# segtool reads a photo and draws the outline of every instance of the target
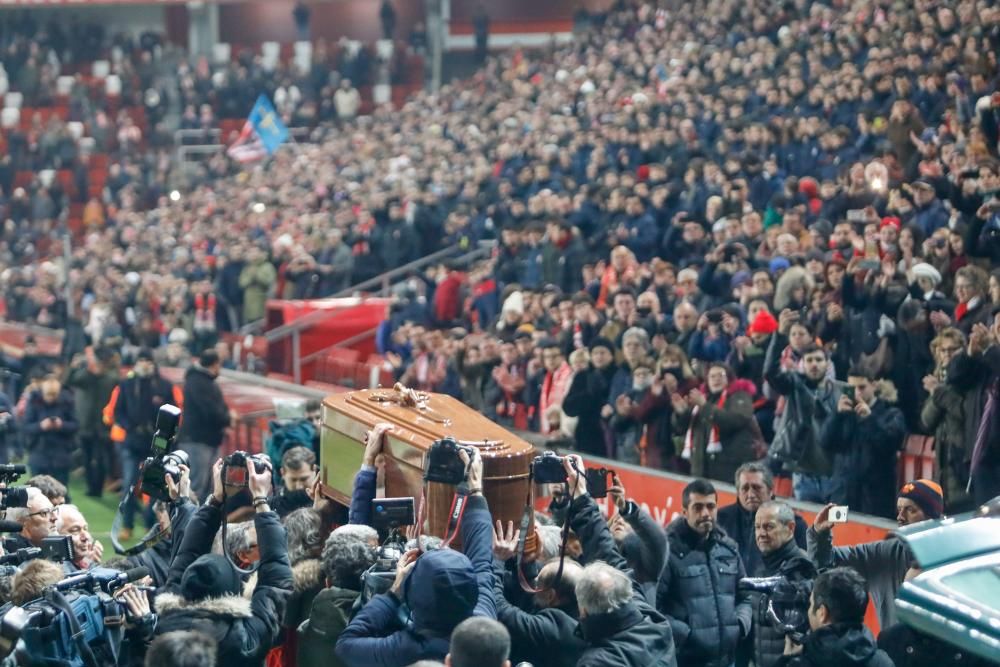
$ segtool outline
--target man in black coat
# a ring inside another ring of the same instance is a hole
[[[258,475],[252,462],[247,463],[249,491],[254,501],[254,520],[260,553],[257,581],[251,597],[243,597],[241,576],[225,557],[210,553],[213,540],[221,524],[223,496],[222,463],[220,458],[212,468],[213,493],[189,521],[181,546],[171,565],[169,579],[163,592],[156,599],[159,620],[156,630],[157,636],[174,631],[196,629],[209,635],[218,645],[218,667],[263,667],[267,655],[279,636],[286,603],[293,587],[292,573],[287,551],[287,541],[284,528],[266,502],[271,490],[272,472],[269,468]]]
[[[183,394],[184,402],[184,413],[178,436],[179,448],[188,453],[192,476],[192,487],[199,498],[205,498],[211,489],[210,473],[212,461],[216,458],[226,430],[232,420],[232,415],[215,380],[221,371],[221,361],[217,352],[211,349],[202,352],[198,362],[186,371]]]
[[[787,637],[783,656],[777,663],[778,667],[893,667],[893,663],[886,653],[878,648],[874,638],[864,624],[864,618],[868,603],[868,596],[864,581],[858,573],[850,568],[835,568],[821,574],[816,578],[811,596],[808,616],[811,630],[805,637],[802,645],[796,645]]]
[[[794,539],[795,515],[790,506],[780,501],[767,501],[756,511],[755,524],[756,541],[763,558],[763,567],[759,575],[766,577],[782,577],[785,581],[780,585],[787,589],[788,585],[794,585],[798,591],[807,590],[816,576],[816,568],[804,550],[797,545]],[[754,593],[752,648],[753,661],[756,667],[772,667],[781,659],[784,649],[784,631],[770,623],[768,611],[772,595],[764,593]]]
[[[42,381],[40,388],[29,397],[22,430],[26,438],[29,465],[34,475],[45,474],[50,475],[64,485],[68,485],[72,454],[75,448],[74,437],[78,427],[72,395],[63,389],[59,380],[52,376]]]
[[[758,462],[749,462],[737,469],[735,479],[737,494],[737,503],[718,509],[718,523],[728,536],[736,542],[739,548],[741,558],[748,576],[761,576],[763,560],[755,538],[754,523],[757,510],[763,503],[774,499],[773,476],[768,467]],[[806,549],[808,525],[797,513],[794,517],[795,524],[794,538],[797,545],[802,549]]]
[[[658,585],[656,597],[656,608],[668,617],[677,647],[679,663],[686,666],[726,667],[733,664],[738,641],[750,634],[752,612],[748,594],[738,590],[737,582],[746,575],[737,546],[717,525],[717,492],[708,480],[696,479],[685,487],[681,497],[684,515],[671,523],[667,530],[670,553]]]
[[[838,399],[836,412],[825,424],[821,432],[820,445],[833,462],[833,488],[831,502],[848,506],[860,512],[887,518],[894,517],[897,454],[903,443],[906,427],[902,411],[890,403],[895,397],[895,391],[884,388],[892,383],[882,383],[880,390],[871,371],[854,367],[848,374],[849,385]]]
[[[563,411],[569,416],[579,418],[575,433],[576,449],[584,453],[606,457],[608,453],[605,440],[602,410],[607,403],[612,379],[617,369],[614,363],[615,348],[612,342],[605,338],[597,337],[590,344],[591,366],[586,372],[576,373],[562,404]]]
[[[588,644],[577,662],[578,667],[676,667],[677,660],[671,631],[664,618],[646,602],[641,587],[632,575],[625,560],[617,550],[606,521],[593,498],[588,493],[583,463],[579,456],[568,456],[564,462],[569,486],[573,496],[570,507],[570,525],[582,544],[581,562],[585,565],[575,586],[580,620],[578,635]]]

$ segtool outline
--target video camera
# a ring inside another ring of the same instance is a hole
[[[72,667],[118,663],[126,616],[126,606],[112,596],[126,584],[148,576],[148,569],[141,567],[124,572],[105,568],[96,568],[67,578],[48,588],[42,597],[19,607],[13,606],[7,609],[0,620],[0,651],[8,654],[21,639],[18,657],[26,664],[58,664]]]
[[[812,584],[810,580],[791,581],[783,576],[755,578],[742,578],[738,585],[740,591],[760,593],[767,596],[768,600],[767,618],[769,623],[797,643],[801,643],[804,636],[809,630],[808,614]]]
[[[181,410],[175,406],[165,403],[159,409],[151,445],[151,456],[146,458],[141,467],[142,472],[140,489],[152,498],[165,502],[170,500],[169,489],[166,482],[166,475],[170,475],[175,483],[179,481],[181,473],[180,466],[188,464],[188,454],[182,450],[172,451],[181,416]]]
[[[567,482],[567,477],[564,465],[565,458],[551,451],[546,451],[541,455],[534,458],[532,462],[532,476],[535,483],[542,484],[558,484]],[[588,492],[593,498],[603,498],[607,496],[609,486],[608,482],[609,476],[614,476],[614,471],[606,468],[586,468],[584,471]]]
[[[27,467],[22,464],[0,464],[0,483],[9,484],[15,482],[23,475],[27,473]]]
[[[4,546],[10,553],[0,558],[0,565],[19,565],[30,560],[40,558],[56,562],[71,562],[76,558],[71,536],[50,536],[43,539],[40,547],[15,548],[18,542],[13,540],[9,541],[5,539]]]
[[[466,465],[459,456],[459,451],[465,451],[471,459],[474,455],[475,448],[460,444],[453,437],[446,437],[432,443],[427,455],[427,464],[424,474],[424,482],[437,482],[457,487],[465,481],[467,473]]]

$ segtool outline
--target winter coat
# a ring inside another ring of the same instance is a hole
[[[901,623],[890,628],[881,630],[878,637],[878,647],[886,653],[896,667],[986,667],[997,664],[979,657],[949,643],[918,631],[905,624]]]
[[[761,553],[756,545],[754,527],[755,512],[749,512],[737,502],[718,509],[718,524],[725,531],[726,535],[737,543],[742,561],[747,575],[753,577],[762,576],[763,561]],[[794,539],[797,545],[804,550],[807,546],[806,534],[809,525],[796,513]]]
[[[633,572],[636,580],[642,588],[646,598],[651,604],[655,604],[655,591],[659,575],[666,563],[668,548],[666,535],[661,525],[653,519],[650,513],[632,501],[628,501],[620,514],[634,532],[626,537],[617,547]]]
[[[832,624],[806,634],[802,654],[795,656],[782,656],[776,667],[894,667],[893,663],[885,652],[879,649],[870,631],[862,624]]]
[[[849,506],[861,512],[877,516],[893,518],[896,487],[896,460],[903,443],[906,427],[902,412],[880,397],[871,407],[871,414],[863,420],[854,412],[835,412],[821,430],[821,446],[833,462],[833,488],[831,502]],[[881,396],[888,396],[884,390]]]
[[[785,648],[785,634],[781,629],[774,627],[768,619],[769,596],[761,593],[753,593],[753,656],[755,667],[772,667],[780,660]],[[764,566],[759,576],[782,576],[790,583],[809,582],[809,587],[816,576],[816,568],[805,552],[799,548],[793,539],[774,552],[765,556],[763,562]]]
[[[496,563],[494,569],[495,595],[497,603],[497,620],[506,627],[511,637],[511,663],[515,664],[526,661],[532,664],[553,667],[575,667],[587,645],[577,632],[579,624],[578,611],[575,604],[557,608],[545,608],[532,613],[521,609],[508,601],[504,595],[504,588],[506,571],[502,563]]]
[[[35,391],[29,397],[26,407],[22,428],[25,439],[29,465],[34,471],[58,469],[68,470],[71,466],[71,459],[75,446],[74,436],[78,429],[72,395],[66,391],[61,392],[54,403],[49,404],[44,400],[40,391]],[[59,418],[62,422],[60,427],[42,431],[41,422],[48,418]]]
[[[283,626],[293,634],[300,624],[308,618],[315,597],[324,587],[324,579],[321,561],[315,558],[311,558],[299,562],[292,566],[293,589],[286,605]]]
[[[131,373],[120,385],[114,405],[114,424],[125,430],[125,443],[130,450],[144,454],[149,450],[151,438],[155,430],[155,425],[159,408],[166,403],[174,403],[178,394],[183,398],[183,393],[157,373],[148,378],[141,378]],[[184,421],[189,417],[185,412]]]
[[[186,370],[183,391],[185,410],[178,434],[178,442],[183,443],[200,443],[214,448],[221,444],[230,421],[229,409],[214,377],[198,364]]]
[[[287,599],[293,587],[292,574],[288,559],[285,530],[274,512],[254,514],[261,559],[257,573],[257,582],[250,597],[231,595],[189,601],[180,595],[180,584],[185,571],[199,556],[210,552],[213,539],[221,524],[221,510],[208,504],[198,509],[188,524],[179,552],[171,565],[169,579],[164,591],[156,599],[159,620],[156,630],[157,635],[179,630],[200,630],[214,639],[218,648],[217,667],[240,667],[263,666],[267,655],[279,636]]]
[[[1000,347],[992,346],[982,355],[970,357],[965,350],[955,356],[950,363],[947,375],[949,384],[964,395],[965,425],[963,435],[970,457],[975,445],[989,392],[994,390],[997,381],[1000,376]],[[1000,466],[1000,409],[994,411],[992,423],[987,426],[985,450],[980,465],[989,466]],[[977,503],[986,502],[993,491],[989,489],[976,490],[974,484],[974,494]]]
[[[750,633],[752,612],[748,595],[737,590],[738,581],[746,575],[736,543],[716,527],[705,541],[689,527],[684,517],[679,517],[668,526],[667,533],[670,552],[657,588],[656,608],[668,617],[677,649],[679,664],[709,667],[726,667],[733,663],[737,642]]]
[[[75,366],[68,371],[65,386],[74,390],[74,398],[79,427],[79,436],[88,439],[109,437],[109,428],[103,423],[102,411],[119,381],[119,375],[116,369],[110,369],[98,374],[93,373],[85,366]]]
[[[267,259],[257,263],[246,265],[241,272],[239,278],[239,285],[243,292],[243,322],[248,323],[262,319],[266,312],[266,301],[277,279],[277,274],[273,265]]]
[[[448,651],[450,634],[467,607],[473,606],[472,615],[496,618],[493,585],[492,556],[492,528],[488,505],[484,496],[473,496],[468,499],[461,527],[461,539],[466,556],[448,549],[426,553],[419,559],[404,583],[401,599],[391,592],[377,595],[364,606],[341,634],[336,645],[336,655],[347,665],[355,667],[397,667],[425,659],[442,660]],[[409,607],[411,622],[404,627],[399,618],[399,609],[404,602]]]
[[[920,415],[920,424],[923,431],[933,435],[937,475],[943,489],[945,502],[951,514],[954,504],[963,502],[967,498],[966,490],[968,482],[972,449],[966,446],[965,433],[966,424],[965,403],[965,394],[950,384],[942,382],[930,394],[924,402]]]
[[[735,379],[725,390],[726,397],[722,407],[718,406],[720,396],[707,394],[707,388],[701,387],[706,394],[706,403],[694,414],[693,408],[673,415],[673,431],[685,438],[689,428],[691,433],[690,472],[692,476],[728,482],[732,480],[738,467],[754,459],[752,423],[753,419],[753,397],[757,391],[752,383],[743,379]],[[711,441],[712,431],[717,428],[722,451],[718,453],[708,453],[707,449]]]
[[[784,411],[775,424],[775,433],[769,452],[770,457],[781,461],[790,471],[814,475],[828,475],[833,471],[828,457],[821,446],[822,425],[836,412],[836,405],[845,384],[827,379],[822,380],[814,386],[800,372],[781,370],[781,354],[787,344],[787,337],[779,333],[774,333],[765,364],[765,376],[771,388],[788,399]]]
[[[183,498],[178,501],[170,504],[168,510],[170,517],[170,534],[140,554],[129,558],[130,567],[146,567],[149,571],[155,587],[162,588],[167,584],[171,564],[179,551],[188,524],[197,509],[196,505],[188,499]]]
[[[575,449],[580,452],[604,457],[608,456],[604,433],[603,421],[600,415],[601,409],[606,403],[610,388],[611,379],[615,373],[616,369],[613,364],[602,370],[591,367],[588,371],[575,374],[563,402],[563,410],[568,416],[579,418],[575,435]]]
[[[338,658],[334,651],[337,640],[350,621],[351,612],[360,592],[335,587],[331,587],[318,592],[313,600],[309,616],[298,626],[297,661],[298,667],[344,667],[345,663]]]
[[[632,581],[633,599],[616,610],[605,614],[592,614],[581,620],[578,631],[587,646],[577,663],[578,667],[677,667],[673,637],[665,618],[646,602],[641,586],[632,575],[625,560],[615,546],[606,522],[593,498],[584,495],[573,500],[570,509],[571,527],[580,540],[582,548],[581,565],[601,561],[626,573]]]
[[[915,563],[904,541],[893,533],[884,540],[851,546],[832,547],[832,531],[818,532],[811,526],[807,533],[808,554],[821,572],[834,567],[847,566],[854,568],[865,579],[882,628],[888,628],[896,623],[895,599],[908,569]]]

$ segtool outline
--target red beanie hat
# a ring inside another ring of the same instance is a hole
[[[763,309],[755,318],[748,328],[747,333],[752,334],[765,334],[769,335],[775,332],[778,328],[778,322],[770,312]]]

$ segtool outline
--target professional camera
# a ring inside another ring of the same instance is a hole
[[[770,624],[797,643],[801,643],[804,636],[809,630],[808,614],[812,584],[810,580],[791,581],[782,576],[755,578],[744,578],[739,581],[739,590],[760,593],[767,596],[768,600],[767,618]]]
[[[223,458],[223,471],[222,475],[224,484],[233,487],[247,487],[248,481],[247,461],[253,461],[256,475],[272,469],[271,461],[264,454],[249,454],[243,451],[237,451]]]
[[[1,556],[0,557],[0,565],[9,566],[18,566],[42,556],[42,549],[35,547],[25,547]]]
[[[27,467],[22,464],[0,464],[0,483],[9,484],[16,482],[21,476],[27,473]]]
[[[471,459],[474,454],[474,448],[459,444],[453,437],[446,437],[432,443],[427,455],[427,465],[424,475],[424,482],[437,482],[457,487],[465,481],[467,472],[466,465],[459,456],[459,451],[465,451]]]
[[[551,451],[546,451],[540,456],[536,456],[533,460],[531,466],[531,472],[535,483],[542,484],[550,484],[563,483],[567,481],[567,475],[563,464],[564,458]]]
[[[188,464],[187,452],[179,451],[172,451],[181,415],[180,409],[170,404],[160,406],[157,416],[155,430],[151,445],[151,456],[145,459],[141,467],[141,490],[155,500],[170,501],[169,489],[164,478],[168,473],[175,482],[179,481],[181,472],[179,466]]]
[[[148,576],[148,569],[141,567],[125,572],[104,568],[97,568],[66,578],[46,590],[43,597],[19,607],[13,606],[7,609],[0,620],[0,651],[9,652],[20,639],[23,643],[18,652],[19,658],[26,664],[60,664],[64,665],[117,664],[123,635],[126,612],[125,605],[114,599],[113,595],[126,584]]]
[[[404,553],[405,545],[391,539],[384,544],[379,549],[375,563],[361,575],[361,595],[359,599],[362,606],[377,595],[387,592],[391,587],[395,579],[398,561]]]
[[[27,488],[19,487],[0,489],[0,510],[4,510],[13,507],[26,507],[28,500],[28,493]]]

